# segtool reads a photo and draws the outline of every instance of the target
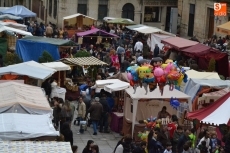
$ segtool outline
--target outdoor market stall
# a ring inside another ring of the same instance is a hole
[[[86,43],[87,42],[89,44],[101,44],[103,42],[112,40],[113,38],[117,38],[118,36],[114,34],[110,33],[107,32],[96,28],[92,29],[87,31],[81,32],[76,33],[77,41],[78,39],[78,44]],[[104,37],[104,41],[103,39]]]
[[[9,8],[1,11],[2,14],[9,14],[17,16],[24,18],[29,17],[36,17],[36,13],[35,13],[31,11],[25,7],[21,5],[16,5],[14,6]]]
[[[71,58],[65,58],[58,60],[72,67],[72,73],[75,73],[76,70],[79,75],[75,78],[66,78],[65,82],[64,84],[67,90],[67,95],[65,96],[71,97],[74,99],[75,99],[79,96],[79,92],[78,87],[79,84],[84,84],[86,80],[85,77],[86,74],[93,79],[94,78],[96,77],[98,67],[108,65],[108,64],[92,56],[91,57],[87,57]],[[77,86],[76,81],[78,84]]]
[[[69,48],[78,46],[75,43],[69,40],[60,39],[50,38],[41,37],[33,36],[27,36],[29,37],[25,37],[17,41],[16,46],[16,52],[18,55],[24,62],[32,60],[37,61],[44,51],[46,51],[51,55],[54,60],[59,60],[60,58],[60,47],[64,46]]]
[[[130,20],[132,19],[119,18],[115,18],[113,19],[107,20],[107,23],[112,24],[128,25],[134,25],[135,24],[134,21]]]
[[[191,57],[197,60],[197,63],[200,69],[204,70],[208,70],[210,60],[213,59],[215,60],[216,70],[219,74],[225,76],[223,77],[228,77],[229,75],[229,65],[228,54],[220,51],[211,47],[207,46],[203,44],[197,44],[192,46],[181,50],[182,51],[180,52],[189,57]]]
[[[171,37],[175,37],[177,36],[173,34],[162,30],[158,28],[154,27],[147,26],[145,25],[140,24],[136,25],[126,26],[127,29],[128,27],[128,29],[136,31],[143,34],[149,34],[149,36],[147,42],[153,52],[154,47],[155,49],[155,44],[158,44],[159,48],[162,49],[164,45],[164,44],[161,43],[161,40],[166,39]]]
[[[52,115],[52,110],[46,97],[44,93],[40,87],[33,86],[20,83],[11,81],[7,81],[9,82],[0,83],[0,92],[1,90],[0,98],[0,114],[3,113],[10,113],[31,114],[40,114],[38,115],[47,114]]]
[[[169,38],[161,40],[161,44],[162,43],[170,47],[171,48],[176,49],[174,50],[180,51],[188,47],[194,46],[195,45],[199,43],[200,42],[193,41],[186,39],[178,37],[173,37]]]
[[[134,134],[137,135],[137,132],[143,130],[143,129],[145,125],[141,124],[139,124],[138,120],[144,120],[152,116],[152,117],[156,117],[158,113],[162,108],[163,106],[167,106],[167,111],[171,114],[177,114],[177,111],[171,107],[169,102],[171,98],[176,98],[180,102],[185,102],[180,104],[180,108],[181,107],[188,109],[188,106],[191,105],[190,96],[187,95],[177,90],[170,91],[169,87],[167,84],[165,87],[164,94],[161,96],[159,89],[157,89],[153,91],[146,94],[144,88],[142,88],[138,87],[136,92],[139,94],[134,94],[133,92],[133,88],[129,88],[125,90],[126,92],[125,98],[124,113],[123,132],[125,134],[132,132],[131,134],[134,136]],[[184,109],[179,109],[177,109],[181,111],[179,115],[184,113]]]
[[[87,25],[89,28],[89,30],[91,26],[95,24],[96,20],[96,19],[93,18],[79,13],[75,14],[63,17],[63,24],[62,28],[67,30],[70,38],[71,37],[77,33],[75,32],[87,30],[88,28],[86,29]]]
[[[190,96],[192,101],[192,106],[191,110],[193,110],[193,111],[198,109],[198,99],[203,93],[207,93],[212,91],[213,88],[221,89],[223,88],[230,87],[230,82],[229,80],[211,79],[189,79],[189,80],[186,84],[184,88],[184,93]]]
[[[226,108],[230,108],[230,92],[229,92],[223,96],[213,103],[206,107],[202,109],[196,111],[190,112],[187,114],[187,118],[190,119],[194,119],[198,120],[202,123],[206,124],[213,125],[217,126],[221,124],[225,124],[230,126],[230,111],[226,111]]]
[[[221,34],[226,35],[230,35],[230,21],[228,22],[227,22],[216,27],[216,31]]]
[[[122,129],[123,119],[124,113],[123,115],[124,97],[124,90],[131,86],[130,85],[130,84],[126,82],[122,81],[118,79],[109,79],[105,80],[98,80],[96,81],[96,85],[98,88],[102,88],[106,91],[110,93],[115,92],[116,97],[114,98],[115,102],[115,104],[114,108],[117,108],[117,112],[112,112],[111,115],[111,119],[110,128],[115,132],[120,133]]]
[[[49,68],[45,66],[34,61],[28,61],[30,62],[18,63],[20,64],[10,65],[5,67],[1,67],[0,70],[0,75],[11,74],[16,75],[20,75],[27,76],[31,78],[40,80],[44,80],[48,78],[53,75],[56,71],[55,69]]]
[[[1,142],[0,143],[0,152],[5,153],[11,153],[15,152],[20,153],[39,152],[44,153],[72,153],[71,147],[69,142],[65,142],[47,141],[26,141],[3,141]]]
[[[188,78],[195,79],[220,79],[220,78],[218,74],[219,73],[213,72],[201,72],[194,70],[189,70],[185,72],[187,74]]]
[[[58,135],[59,137],[59,131],[56,131],[52,123],[52,118],[48,115],[33,115],[29,114],[9,113],[4,113],[0,114],[0,139],[5,141],[20,140],[26,140],[34,138],[47,137],[52,140],[55,140]]]

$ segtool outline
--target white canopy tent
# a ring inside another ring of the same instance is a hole
[[[53,112],[45,95],[40,87],[33,86],[20,83],[12,81],[6,81],[8,82],[0,83],[0,113],[12,113],[33,114],[40,114],[38,115],[47,114],[52,114],[52,112]]]
[[[33,35],[29,32],[14,28],[10,27],[4,26],[0,24],[0,32],[6,31],[9,32],[14,33],[12,32],[25,36],[31,36]]]
[[[134,128],[136,123],[136,119],[138,104],[138,100],[143,99],[171,99],[173,96],[173,98],[182,99],[187,99],[189,105],[191,105],[191,103],[190,96],[187,95],[182,92],[179,91],[175,89],[172,91],[169,90],[169,86],[167,84],[164,88],[164,92],[162,96],[161,95],[160,91],[158,87],[153,91],[146,94],[145,95],[145,91],[143,87],[142,88],[138,87],[135,94],[134,95],[134,90],[135,89],[131,88],[126,89],[126,93],[131,97],[133,106],[132,121],[132,136],[134,132]]]
[[[155,27],[146,26],[142,26],[140,27],[132,29],[141,33],[146,34],[159,33],[171,36],[175,36],[174,37],[177,35],[167,32]]]
[[[230,87],[230,81],[228,80],[212,79],[189,79],[189,80],[185,85],[184,89],[184,93],[190,96],[192,101],[199,90],[201,86],[205,86],[219,88],[217,87],[222,88]]]
[[[188,78],[197,79],[220,79],[219,75],[217,74],[219,73],[213,72],[200,72],[193,70],[189,70],[185,72],[188,76]]]
[[[0,25],[8,27],[17,29],[25,31],[27,31],[27,26],[23,24],[16,23],[12,22],[6,22],[0,21]]]
[[[9,141],[16,140],[20,140],[34,138],[45,136],[52,136],[54,137],[59,136],[59,131],[56,131],[54,127],[53,128],[52,120],[49,115],[33,115],[27,114],[9,113],[2,113],[4,114],[0,114],[0,139],[5,140],[11,140]]]
[[[122,81],[118,79],[110,79],[106,80],[97,80],[96,82],[96,86],[100,88],[104,88],[105,91],[112,93],[114,91],[118,91],[126,89],[130,86],[130,84],[126,82]]]
[[[0,70],[0,75],[8,74],[21,75],[25,75],[32,78],[40,80],[44,80],[48,78],[53,75],[56,71],[55,69],[49,68],[41,64],[34,61],[28,61],[30,62],[26,62],[13,65],[10,65],[6,67],[1,67]]]
[[[65,64],[62,62],[50,62],[48,63],[42,63],[42,65],[43,65],[50,68],[54,69],[58,71],[62,71],[71,70],[71,67],[69,65]]]

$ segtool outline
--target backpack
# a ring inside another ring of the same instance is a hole
[[[132,153],[133,149],[133,148],[132,144],[124,143],[122,143],[123,149],[123,153]]]

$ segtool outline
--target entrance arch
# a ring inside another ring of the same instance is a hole
[[[134,5],[130,3],[126,3],[122,8],[122,18],[125,18],[130,19],[134,21]]]

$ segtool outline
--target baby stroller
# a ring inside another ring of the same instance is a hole
[[[86,130],[87,132],[87,128],[88,120],[87,117],[85,121],[84,120],[80,121],[80,128],[79,133],[83,134]]]

